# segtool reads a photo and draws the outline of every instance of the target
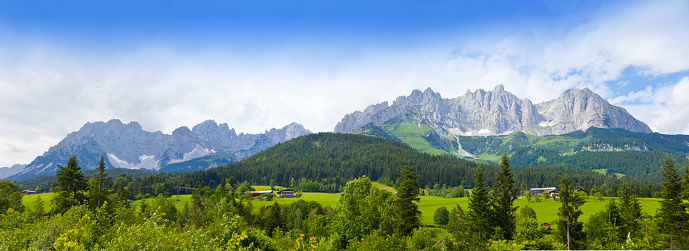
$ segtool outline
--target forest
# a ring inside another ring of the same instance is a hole
[[[646,184],[627,179],[614,178],[583,170],[560,167],[520,167],[511,165],[512,160],[504,153],[498,166],[480,165],[469,161],[420,153],[398,142],[378,138],[355,135],[320,134],[301,138],[281,144],[238,163],[202,171],[187,173],[157,174],[135,178],[123,172],[117,177],[108,174],[102,156],[98,168],[86,176],[75,155],[64,166],[59,165],[50,190],[54,196],[43,202],[39,196],[32,207],[24,206],[22,192],[25,187],[7,178],[0,182],[0,250],[498,250],[555,249],[689,249],[689,163],[679,167],[673,158],[666,156],[662,170],[662,180],[657,184]],[[338,202],[332,206],[304,200],[281,204],[273,195],[254,199],[248,192],[256,185],[280,186],[302,192],[316,191],[340,193]],[[519,208],[513,204],[528,187],[558,186],[560,192],[549,200],[558,205],[557,220],[544,223],[529,204]],[[468,206],[438,207],[433,216],[434,224],[422,224],[419,203],[423,198],[421,193],[431,196],[454,197],[470,196]],[[581,221],[582,206],[591,200],[591,194],[609,196],[604,208],[591,215],[587,222]],[[653,214],[641,208],[640,197],[660,196],[660,209]],[[190,194],[190,199],[180,210],[175,206],[177,193]],[[396,192],[377,189],[372,181],[392,186]]]

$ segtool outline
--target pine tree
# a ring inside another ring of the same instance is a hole
[[[667,155],[663,169],[663,185],[661,205],[658,216],[660,218],[661,232],[666,235],[669,240],[670,249],[682,248],[687,243],[683,243],[682,239],[686,239],[686,229],[683,228],[686,225],[687,215],[685,208],[686,207],[682,202],[682,186],[679,174],[675,168],[675,161]]]
[[[481,249],[492,232],[490,228],[490,220],[493,216],[493,210],[491,206],[488,191],[483,180],[483,170],[479,164],[475,172],[475,177],[474,186],[469,202],[469,218],[472,225],[473,238],[478,245],[478,248]]]
[[[419,176],[414,174],[413,168],[409,167],[402,167],[399,179],[400,185],[397,191],[397,208],[400,218],[398,233],[402,236],[407,236],[411,234],[413,230],[418,228],[421,222],[420,219],[421,214],[417,204],[413,203],[420,201],[419,194],[419,186],[417,180]]]
[[[583,224],[577,220],[582,215],[581,207],[585,202],[583,198],[574,194],[569,178],[566,175],[562,180],[562,184],[559,193],[560,200],[562,204],[558,211],[559,218],[557,222],[561,235],[559,236],[563,242],[567,244],[568,250],[575,249],[585,249],[585,235],[583,231]]]
[[[518,189],[514,186],[515,182],[513,178],[513,174],[510,169],[510,163],[507,154],[502,154],[501,169],[497,174],[497,184],[493,185],[492,202],[495,214],[493,221],[494,226],[502,228],[502,236],[501,237],[507,240],[512,240],[515,229],[515,219],[514,212],[518,207],[513,206],[513,202],[518,196]]]
[[[640,202],[639,201],[634,194],[632,194],[628,183],[624,182],[622,186],[620,198],[620,204],[619,204],[622,229],[621,233],[625,235],[631,232],[631,236],[641,236],[641,228],[639,220],[640,220],[642,215]]]
[[[53,204],[51,212],[54,213],[65,213],[70,207],[83,204],[86,198],[85,193],[87,186],[87,181],[85,178],[77,161],[76,156],[72,156],[68,160],[67,166],[62,166],[57,163],[58,169],[56,172],[56,182],[52,184],[55,191],[55,195],[51,202]]]
[[[89,182],[89,204],[90,208],[94,210],[102,206],[108,199],[111,193],[110,189],[112,186],[112,178],[106,177],[109,175],[105,173],[106,165],[105,167],[104,158],[102,155],[97,169],[99,173],[95,173],[93,178]]]

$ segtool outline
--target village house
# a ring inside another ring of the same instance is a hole
[[[277,192],[278,196],[278,198],[295,198],[295,191],[290,189],[284,189],[286,190],[279,191]]]
[[[549,193],[553,191],[557,191],[557,188],[555,187],[548,187],[544,188],[531,188],[530,190],[531,196],[537,196],[535,195],[541,196],[544,192],[548,192]]]
[[[35,194],[35,191],[33,190],[25,190],[21,191],[21,194],[24,195],[30,195]]]

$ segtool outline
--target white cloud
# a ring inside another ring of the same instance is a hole
[[[654,85],[624,94],[615,91],[625,83],[618,81],[624,69],[630,66],[642,69],[641,75],[659,75],[689,70],[689,2],[681,1],[614,3],[583,19],[568,19],[566,23],[527,25],[515,30],[487,29],[484,34],[450,34],[428,44],[409,46],[386,46],[322,44],[301,44],[246,52],[232,47],[182,50],[159,43],[152,43],[124,52],[104,52],[49,43],[0,46],[0,103],[5,109],[0,110],[0,142],[12,142],[0,146],[0,166],[26,163],[87,122],[118,118],[124,121],[137,121],[147,130],[169,132],[180,126],[192,126],[207,119],[226,122],[240,132],[255,133],[297,121],[313,131],[330,131],[344,115],[372,104],[392,100],[413,90],[430,87],[447,98],[460,96],[468,89],[491,89],[498,83],[521,98],[528,98],[537,103],[555,98],[566,89],[588,87],[617,105],[636,101],[647,103],[625,107],[655,130],[664,133],[688,133],[689,117],[685,95],[689,92],[685,79],[671,87]],[[27,149],[20,154],[12,150]]]
[[[609,102],[614,105],[618,105],[622,104],[626,102],[634,102],[636,101],[644,103],[648,103],[652,101],[653,97],[653,88],[652,86],[648,86],[643,90],[641,90],[636,92],[632,91],[630,92],[626,95],[619,96],[608,100],[608,103]]]
[[[656,89],[651,98],[651,102],[647,104],[629,106],[628,110],[650,126],[652,130],[663,133],[678,134],[689,134],[689,102],[687,98],[689,95],[689,77],[685,77],[676,84],[668,86],[662,86]]]

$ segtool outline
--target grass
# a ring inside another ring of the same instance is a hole
[[[415,121],[411,120],[406,121],[402,121],[398,123],[388,125],[383,129],[387,132],[392,134],[401,140],[406,144],[413,148],[426,153],[438,155],[447,154],[448,152],[438,149],[434,147],[427,141],[422,136],[422,134],[426,134],[432,131],[430,127],[422,122],[420,128]]]
[[[422,224],[433,224],[433,216],[437,208],[444,206],[451,211],[456,205],[460,205],[465,212],[468,210],[469,199],[467,197],[463,198],[455,198],[449,199],[433,196],[422,196],[419,205],[419,209],[422,213]],[[527,205],[535,210],[539,223],[550,222],[554,222],[558,218],[557,213],[561,204],[559,201],[547,200],[543,200],[540,202],[528,202],[527,199],[517,199],[513,205],[521,207]],[[604,200],[590,199],[582,206],[582,215],[580,220],[584,222],[588,221],[589,217],[597,212],[604,210],[608,201],[613,198],[604,198]],[[660,199],[645,198],[641,198],[642,210],[645,208],[648,215],[655,215],[660,206]]]
[[[379,189],[379,190],[383,190],[388,191],[392,193],[396,193],[397,192],[394,188],[378,182],[371,182],[374,188],[375,187]]]
[[[311,201],[316,201],[323,206],[327,206],[336,207],[339,200],[340,194],[338,193],[303,193],[300,198],[276,198],[271,201],[268,201],[256,199],[250,200],[250,201],[253,206],[254,211],[256,211],[262,206],[268,206],[272,205],[277,202],[279,204],[283,205],[298,201],[298,200]]]
[[[461,206],[465,213],[468,209],[469,197],[448,199],[434,196],[422,196],[418,203],[419,209],[422,213],[422,224],[434,224],[433,215],[438,208],[444,206],[450,211],[457,205]],[[276,198],[271,201],[266,201],[255,199],[250,201],[256,211],[262,206],[268,206],[277,203],[284,205],[301,200],[318,202],[324,206],[336,207],[339,200],[340,194],[332,193],[303,193],[302,198]],[[515,200],[514,205],[521,208],[527,205],[532,208],[536,213],[539,223],[550,222],[557,220],[557,212],[562,203],[550,199],[539,202],[528,202],[526,198]],[[615,198],[609,197],[604,197],[602,201],[591,197],[582,207],[583,214],[579,220],[586,222],[594,214],[605,209],[608,201]],[[53,193],[42,193],[33,195],[24,196],[22,201],[26,208],[32,210],[34,209],[36,199],[40,196],[46,210],[50,210],[50,201],[54,195]],[[654,198],[641,198],[642,210],[645,209],[648,215],[655,215],[660,206],[660,199]],[[174,202],[177,209],[181,211],[186,203],[190,203],[191,195],[174,195],[168,199]],[[384,190],[393,191],[395,189],[373,181],[375,187]],[[155,199],[155,197],[132,202],[138,206],[143,200],[150,205]],[[258,186],[254,186],[258,191]]]
[[[190,193],[185,195],[174,195],[166,199],[172,200],[175,206],[179,211],[183,210],[185,204],[187,203],[191,204],[191,197]],[[136,200],[131,203],[135,206],[137,206],[144,202],[150,205],[155,202],[155,201],[157,197],[153,197],[145,199],[137,200]]]
[[[257,191],[264,191],[271,190],[271,187],[269,186],[257,185],[255,186],[251,186]],[[274,186],[275,190],[278,190],[276,191],[287,189],[284,187],[278,186]]]
[[[22,200],[22,204],[29,210],[34,211],[35,207],[36,200],[40,197],[43,203],[44,210],[50,210],[51,208],[51,201],[54,195],[54,193],[39,193],[41,194],[36,194],[23,196]]]

